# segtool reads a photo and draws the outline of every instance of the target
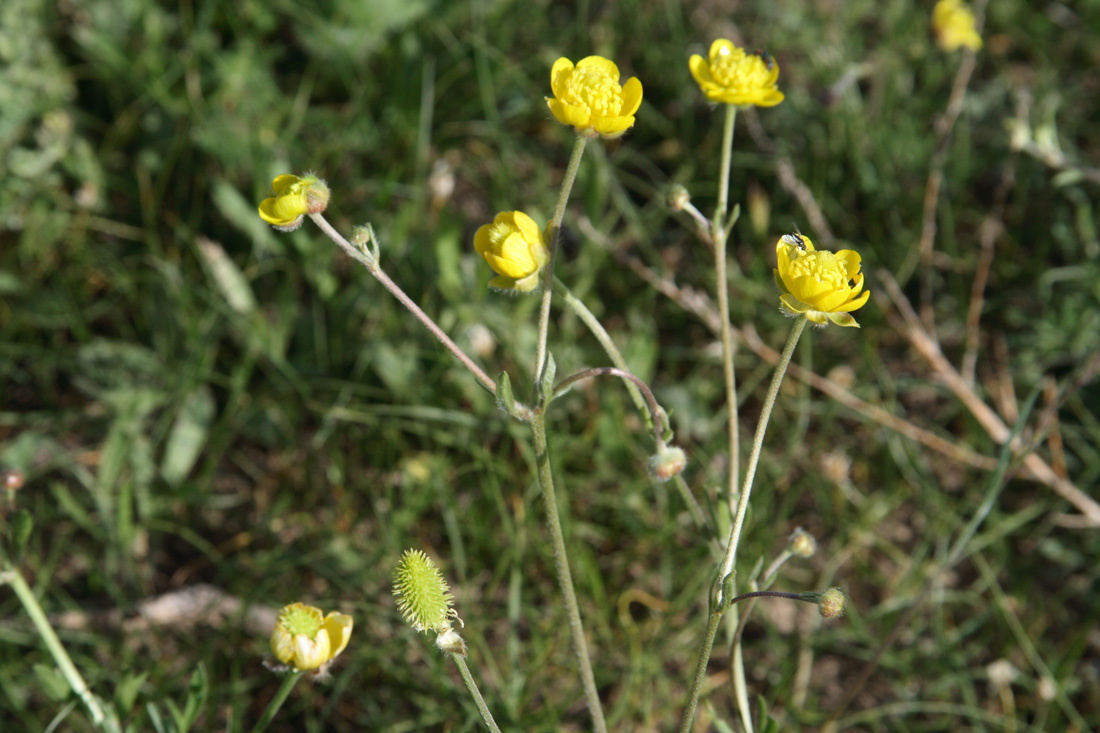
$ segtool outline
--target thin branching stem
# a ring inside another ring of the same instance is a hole
[[[549,251],[549,259],[543,274],[537,346],[534,374],[534,383],[537,389],[542,380],[546,359],[553,277],[560,232],[569,196],[574,183],[588,138],[582,135],[577,135],[568,166],[563,179],[554,214],[548,229],[547,236]]]
[[[404,306],[464,365],[491,394],[495,392],[495,381],[471,359],[399,286],[382,270],[380,265],[373,257],[357,248],[349,242],[320,214],[311,214],[310,217],[319,228],[351,257],[362,264],[375,279],[379,282]]]
[[[545,428],[545,417],[542,409],[534,410],[530,421],[537,462],[537,473],[546,513],[559,583],[565,603],[575,653],[579,666],[586,701],[595,729],[598,733],[606,733],[607,729],[599,696],[595,682],[577,599],[574,588],[558,510]]]
[[[723,356],[723,366],[728,416],[729,468],[727,487],[727,501],[733,513],[739,473],[739,455],[738,402],[734,361],[734,344],[729,316],[729,297],[726,247],[730,230],[735,220],[727,222],[729,182],[734,132],[737,109],[736,105],[726,105],[726,113],[723,139],[718,201],[715,214],[711,224],[711,234],[714,244],[718,308],[721,320],[721,336]]]
[[[807,322],[806,316],[799,316],[793,327],[773,376],[758,422],[744,482],[726,549],[717,577],[720,585],[733,569],[756,470],[762,450],[765,433],[788,365]],[[697,678],[692,687],[692,696],[685,711],[681,731],[685,733],[690,730],[702,682],[699,676],[704,673],[712,651],[715,632],[721,614],[712,613],[708,620],[708,627],[697,665],[696,674]],[[719,608],[724,607],[725,601],[719,589],[717,598]],[[751,593],[745,597],[754,597]]]

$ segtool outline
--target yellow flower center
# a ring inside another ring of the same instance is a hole
[[[575,68],[567,83],[564,102],[585,107],[593,117],[618,117],[620,112],[623,92],[620,84],[603,69],[595,66]]]
[[[728,89],[749,89],[765,86],[768,82],[768,72],[765,62],[756,54],[746,55],[743,49],[737,48],[731,50],[724,46],[710,61],[711,74],[720,85]]]
[[[851,286],[846,277],[846,271],[833,252],[829,251],[815,251],[801,254],[790,262],[789,279],[793,281],[805,277],[827,285],[834,290],[841,290]]]

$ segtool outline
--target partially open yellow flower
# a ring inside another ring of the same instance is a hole
[[[635,123],[634,115],[642,101],[642,85],[634,76],[620,87],[620,72],[614,62],[599,56],[591,56],[581,60],[575,65],[567,58],[559,58],[551,69],[551,86],[555,98],[546,97],[548,106],[555,119],[562,124],[573,126],[579,135],[590,137],[598,135],[611,139],[619,137]]]
[[[772,107],[783,101],[785,95],[777,89],[779,66],[765,50],[749,54],[726,39],[718,39],[711,44],[707,60],[697,54],[691,56],[689,63],[690,71],[706,97],[715,102],[744,106]]]
[[[790,315],[805,314],[809,320],[817,324],[825,324],[827,320],[839,326],[860,327],[850,312],[862,307],[869,299],[870,291],[863,291],[864,275],[860,270],[861,255],[851,250],[842,250],[838,252],[816,251],[810,238],[797,234],[789,234],[781,237],[777,244],[778,267],[774,272],[776,283],[781,291],[781,310]]]
[[[474,241],[475,249],[499,275],[488,283],[492,288],[513,293],[529,292],[538,287],[540,270],[550,259],[543,232],[529,216],[520,211],[498,213],[492,224],[482,225],[475,234]]]
[[[298,670],[312,670],[326,664],[343,651],[348,643],[353,626],[352,616],[333,612],[324,617],[320,609],[300,603],[295,603],[285,607],[280,611],[270,642],[271,650],[280,661]]]
[[[325,182],[313,175],[299,176],[284,174],[275,178],[272,185],[274,196],[264,199],[257,208],[262,219],[282,231],[293,231],[301,225],[305,214],[319,213],[324,211],[329,199],[329,190]]]
[[[939,0],[933,9],[932,18],[932,28],[937,42],[941,49],[950,53],[961,46],[976,51],[982,47],[982,40],[975,27],[974,17],[972,11],[958,0]]]

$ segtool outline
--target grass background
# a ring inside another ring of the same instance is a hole
[[[501,726],[518,731],[584,730],[588,726],[554,577],[525,428],[507,422],[488,395],[376,284],[310,225],[288,236],[265,227],[254,212],[275,174],[313,169],[333,187],[328,217],[343,231],[369,220],[381,235],[383,267],[493,374],[507,369],[522,395],[533,359],[536,301],[488,292],[489,270],[472,251],[472,232],[502,209],[549,218],[572,140],[544,108],[552,61],[600,53],[642,80],[646,95],[635,127],[620,143],[590,145],[571,203],[559,274],[606,324],[631,364],[670,409],[696,496],[711,496],[723,482],[726,442],[720,364],[707,326],[617,263],[610,251],[625,251],[680,284],[713,293],[711,254],[663,205],[668,184],[684,183],[705,212],[713,207],[722,116],[703,102],[685,61],[720,36],[769,50],[780,65],[784,104],[758,113],[759,124],[813,194],[841,246],[858,248],[878,296],[877,271],[891,272],[916,302],[922,198],[941,116],[960,60],[929,40],[930,2],[452,3],[427,0],[48,3],[4,0],[0,17],[0,464],[27,474],[15,502],[33,513],[37,527],[18,562],[92,687],[140,731],[184,698],[198,664],[209,681],[195,730],[248,730],[280,683],[261,663],[267,636],[247,627],[243,610],[165,626],[141,620],[135,609],[152,597],[205,583],[258,608],[301,600],[354,613],[357,629],[328,686],[299,685],[273,730],[476,730],[480,725],[453,666],[396,618],[388,576],[404,548],[429,551],[453,583],[475,674]],[[1100,725],[1098,532],[1059,524],[1069,507],[1044,485],[1011,479],[961,560],[924,596],[922,590],[989,488],[990,474],[950,461],[792,380],[773,417],[739,569],[776,556],[797,525],[819,538],[819,555],[786,567],[776,587],[797,591],[840,585],[852,596],[847,619],[823,625],[779,603],[761,604],[748,627],[745,654],[750,687],[786,730],[815,730],[829,717],[899,620],[906,625],[841,720],[841,728],[885,731],[1094,729]],[[1006,123],[1021,109],[1084,166],[1100,160],[1100,5],[1003,0],[990,4],[983,49],[946,157],[934,273],[937,330],[949,360],[960,360],[980,234],[1006,170],[1012,171],[983,314],[977,390],[995,407],[1067,378],[1100,349],[1100,259],[1096,183],[1011,151]],[[672,730],[678,722],[703,627],[711,554],[675,492],[646,478],[650,442],[624,391],[607,382],[576,390],[553,407],[551,442],[578,591],[609,721],[615,730]],[[889,322],[890,302],[877,298],[857,314],[862,330],[825,329],[805,336],[795,361],[850,382],[855,395],[989,457],[1000,449]],[[731,200],[766,202],[769,214],[756,229],[744,215],[730,243],[738,269],[731,315],[778,349],[788,333],[771,284],[775,239],[796,224],[814,238],[801,205],[778,183],[775,155],[765,153],[738,120]],[[0,720],[5,730],[88,730],[12,594],[0,591]],[[1100,387],[1071,386],[1056,412],[1061,466],[1080,489],[1097,493]],[[560,313],[550,337],[560,374],[607,362],[580,322]],[[734,718],[723,642],[718,642],[698,729],[726,730]],[[743,348],[738,358],[746,449],[771,367]],[[1004,659],[1019,671],[1008,693],[990,684],[988,666]],[[850,487],[822,467],[850,460]]]

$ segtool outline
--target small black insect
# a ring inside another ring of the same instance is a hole
[[[799,231],[799,233],[788,234],[783,236],[782,239],[785,243],[796,245],[801,251],[808,251],[804,240]]]
[[[758,49],[753,53],[758,56],[763,60],[768,71],[774,70],[774,61],[772,56],[765,50]]]

